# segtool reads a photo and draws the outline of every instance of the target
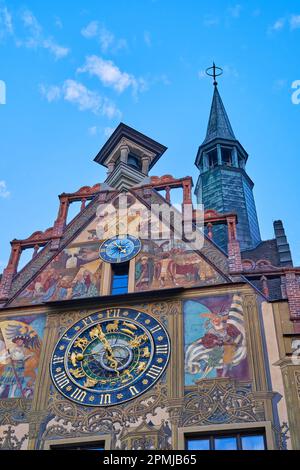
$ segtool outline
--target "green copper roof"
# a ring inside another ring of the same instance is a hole
[[[217,138],[233,140],[236,140],[235,136],[233,131],[227,114],[217,87],[215,86],[209,119],[206,136],[204,141],[202,145],[207,143]]]

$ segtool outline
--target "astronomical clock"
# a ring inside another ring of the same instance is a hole
[[[165,327],[157,320],[143,311],[133,309],[120,308],[102,310],[82,319],[69,328],[58,342],[54,350],[51,361],[51,375],[55,385],[62,394],[71,400],[81,404],[92,406],[102,406],[115,405],[129,400],[143,393],[155,384],[166,368],[170,352],[170,341]]]

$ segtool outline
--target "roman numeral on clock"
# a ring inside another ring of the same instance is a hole
[[[168,354],[168,345],[158,345],[157,344],[156,349],[157,354]]]
[[[78,388],[76,388],[70,396],[70,397],[75,399],[81,402],[83,402],[86,396],[86,391],[81,390]]]
[[[129,386],[129,390],[132,396],[134,396],[138,394],[139,392],[136,388],[135,386],[131,386],[130,388]]]
[[[161,330],[162,329],[159,325],[155,325],[157,326],[153,327],[150,329],[151,333],[155,333]]]
[[[106,405],[111,404],[111,395],[109,394],[101,394],[100,397],[100,405]]]
[[[54,377],[56,381],[56,382],[60,389],[62,389],[70,383],[69,379],[68,379],[66,374],[64,371],[55,375]]]
[[[87,317],[82,319],[82,321],[84,324],[86,326],[92,323],[93,323],[93,321],[91,317],[89,316]]]
[[[65,334],[62,339],[67,341],[71,341],[73,339],[71,338],[70,338],[66,335],[68,334]]]
[[[120,313],[120,309],[108,309],[107,312],[107,316],[108,318],[119,317]]]
[[[161,366],[153,365],[152,365],[148,372],[145,374],[153,379],[157,378],[163,369]]]
[[[52,361],[53,364],[57,364],[65,362],[64,361],[64,357],[61,357],[54,355]]]

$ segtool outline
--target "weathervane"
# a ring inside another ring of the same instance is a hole
[[[217,86],[218,82],[217,84],[216,77],[217,77],[223,74],[223,69],[219,67],[216,66],[214,62],[213,61],[213,66],[206,69],[206,74],[214,78],[214,83],[213,81],[214,86]]]

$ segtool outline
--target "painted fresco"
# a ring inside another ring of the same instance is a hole
[[[99,257],[99,242],[88,242],[86,243],[74,243],[65,249],[55,257],[52,261],[27,287],[12,304],[13,306],[31,304],[38,304],[43,302],[54,301],[97,296],[100,294],[100,288],[102,269],[102,263]],[[91,233],[90,237],[94,236]]]
[[[189,287],[199,285],[213,284],[218,282],[222,282],[223,278],[216,272],[212,266],[208,263],[198,254],[189,248],[182,240],[161,240],[143,241],[143,248],[136,259],[135,278],[135,290],[140,291],[181,286]]]
[[[104,239],[112,237],[117,233],[126,233],[135,234],[139,228],[141,204],[136,202],[136,199],[131,196],[128,200],[130,208],[132,206],[132,212],[116,220],[112,216],[112,211],[116,210],[118,199],[117,197],[111,204],[106,204],[104,208],[82,232],[45,267],[19,295],[10,305],[14,306],[39,304],[44,302],[74,299],[92,297],[96,297],[100,295],[103,263],[99,256],[99,248]]]
[[[32,398],[35,384],[41,351],[42,341],[45,324],[45,316],[26,316],[13,319],[0,320],[0,399],[21,397],[26,398]]]
[[[184,318],[185,352],[185,385],[195,385],[203,379],[211,379],[219,377],[231,378],[239,380],[249,380],[244,316],[242,298],[239,294],[229,294],[229,295],[200,298],[185,301],[183,306]]]
[[[103,263],[99,256],[99,249],[103,240],[119,234],[129,234],[142,238],[142,249],[136,258],[135,271],[135,291],[141,291],[182,286],[187,287],[216,284],[224,282],[223,277],[199,254],[192,249],[190,245],[177,238],[161,239],[157,237],[150,237],[149,222],[150,214],[145,210],[145,206],[130,194],[127,198],[126,207],[127,211],[116,213],[122,196],[126,198],[125,194],[116,198],[110,203],[102,206],[93,220],[67,247],[57,254],[53,260],[33,278],[32,282],[12,301],[11,306],[39,304],[45,302],[66,300],[99,296],[101,292],[101,286]],[[157,233],[165,229],[157,219]],[[145,233],[149,235],[148,239]]]

